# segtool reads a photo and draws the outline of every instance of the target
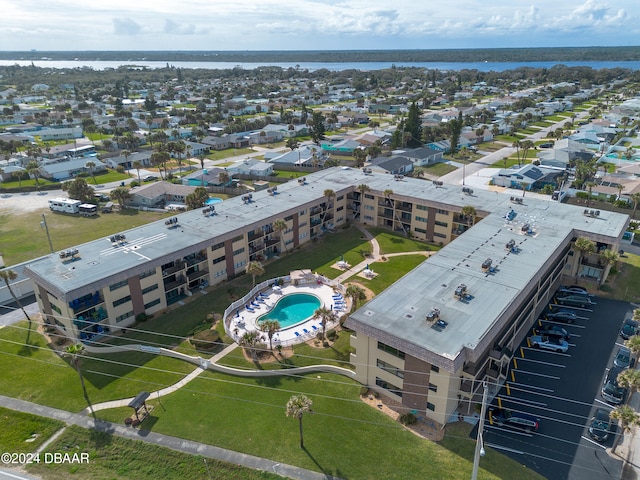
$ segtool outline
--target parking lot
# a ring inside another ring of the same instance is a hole
[[[618,431],[614,421],[612,434],[602,444],[592,439],[588,432],[588,425],[597,408],[609,411],[615,407],[605,402],[601,395],[603,381],[616,353],[624,341],[618,334],[624,319],[632,315],[632,306],[627,303],[591,297],[595,305],[583,308],[562,306],[562,310],[574,312],[577,317],[573,323],[557,323],[571,335],[566,353],[552,349],[533,348],[528,335],[517,351],[512,362],[508,380],[491,405],[539,417],[538,431],[531,433],[502,427],[487,421],[483,438],[486,447],[494,448],[552,480],[568,479],[583,480],[587,479],[620,478],[623,462],[618,458],[610,457],[605,448],[611,448]],[[543,320],[542,325],[556,323]]]

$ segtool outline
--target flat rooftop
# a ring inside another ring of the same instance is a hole
[[[362,183],[368,184],[372,192],[390,189],[395,192],[394,196],[409,201],[419,199],[424,203],[435,207],[448,205],[461,208],[466,205],[472,205],[480,212],[495,212],[428,261],[430,265],[446,260],[448,250],[461,249],[465,251],[475,248],[475,235],[488,236],[490,233],[481,233],[492,221],[501,224],[501,217],[512,208],[518,212],[514,225],[526,218],[539,223],[541,239],[548,243],[554,230],[578,229],[609,240],[621,237],[629,216],[610,212],[603,212],[596,218],[584,216],[579,208],[547,201],[525,198],[523,205],[513,205],[507,196],[493,192],[479,191],[470,195],[464,194],[459,186],[446,185],[437,188],[430,182],[418,179],[405,178],[399,181],[389,174],[366,174],[356,169],[336,167],[309,174],[303,186],[296,179],[278,186],[278,193],[272,196],[265,190],[252,193],[252,202],[246,204],[240,196],[215,204],[216,216],[205,216],[200,209],[177,214],[178,223],[171,228],[162,220],[117,233],[126,235],[125,242],[111,243],[110,236],[76,246],[78,252],[74,261],[62,261],[57,253],[27,263],[25,272],[52,293],[65,299],[68,295],[71,299],[95,291],[98,286],[123,280],[161,264],[169,262],[208,247],[213,243],[228,240],[248,230],[259,227],[269,220],[287,216],[322,198],[325,189],[332,189],[339,195],[355,190]]]

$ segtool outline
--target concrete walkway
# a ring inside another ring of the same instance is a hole
[[[132,440],[137,440],[193,455],[197,455],[238,465],[277,474],[287,478],[302,480],[316,480],[339,479],[330,475],[312,471],[262,458],[171,436],[111,423],[85,416],[8,397],[0,396],[0,404],[6,408],[58,420],[68,425],[75,425],[85,428],[107,433]]]

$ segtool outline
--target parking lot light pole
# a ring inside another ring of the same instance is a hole
[[[42,214],[42,219],[41,226],[45,229],[50,249],[50,250],[53,255],[54,251],[52,244],[51,239],[46,221],[45,214]]]
[[[472,473],[471,480],[477,480],[478,473],[479,467],[479,461],[481,456],[484,456],[485,453],[483,443],[483,437],[482,437],[484,426],[484,421],[486,412],[486,408],[488,392],[487,385],[486,381],[483,381],[483,394],[480,417],[479,419],[474,460]]]

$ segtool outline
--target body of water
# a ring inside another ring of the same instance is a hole
[[[32,64],[37,67],[62,69],[67,68],[89,68],[95,70],[116,69],[121,66],[137,67],[152,69],[165,68],[168,64],[173,67],[184,69],[227,69],[240,68],[250,70],[260,67],[269,66],[298,69],[313,71],[324,69],[332,71],[340,71],[353,69],[364,71],[387,69],[393,66],[432,69],[443,71],[457,71],[465,69],[471,69],[481,71],[502,71],[513,70],[521,67],[540,68],[550,68],[556,65],[564,65],[568,67],[586,66],[595,69],[605,69],[622,68],[634,70],[640,70],[640,61],[627,61],[545,62],[378,62],[304,62],[296,63],[290,62],[254,63],[212,62],[192,61],[180,62],[146,61],[134,61],[66,60],[62,61],[54,60],[17,60],[0,60],[0,66],[9,66],[13,65],[28,66]]]

